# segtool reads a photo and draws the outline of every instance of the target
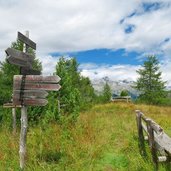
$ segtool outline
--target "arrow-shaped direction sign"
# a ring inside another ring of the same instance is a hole
[[[44,83],[46,84],[42,83],[43,84],[39,83],[27,83],[27,81],[24,85],[23,89],[26,90],[46,90],[53,91],[57,91],[62,87],[58,84],[52,84]],[[21,83],[15,82],[13,86],[14,90],[20,90],[21,88]]]
[[[35,58],[31,55],[27,53],[22,52],[18,50],[16,50],[12,48],[9,48],[5,51],[7,55],[7,61],[12,64],[24,67],[28,67],[30,68],[34,59]]]
[[[22,95],[23,93],[22,97],[25,98],[33,98],[31,99],[40,98],[45,98],[49,95],[48,94],[46,91],[42,90],[23,90]],[[16,99],[20,99],[21,91],[22,90],[14,90],[13,93],[13,98]]]
[[[60,77],[56,75],[57,76],[45,76],[35,75],[37,76],[33,75],[26,75],[25,78],[25,82],[28,83],[58,83],[60,81]],[[14,82],[16,82],[21,83],[22,79],[23,76],[21,75],[14,75]]]
[[[34,42],[24,35],[22,33],[18,32],[18,40],[19,40],[26,44],[30,47],[36,50],[36,43]]]
[[[28,98],[23,98],[22,102],[18,99],[13,98],[13,104],[16,105],[21,105],[21,103],[24,103],[25,105],[32,106],[44,106],[49,102],[45,99],[36,99],[32,98],[34,99]]]

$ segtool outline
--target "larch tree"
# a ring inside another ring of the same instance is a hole
[[[163,98],[164,99],[166,97],[165,86],[166,82],[162,81],[161,75],[162,73],[160,70],[159,63],[158,59],[154,56],[148,56],[147,60],[144,62],[142,66],[137,72],[139,75],[134,87],[138,90],[140,94],[138,99],[142,102],[149,104],[160,104]]]

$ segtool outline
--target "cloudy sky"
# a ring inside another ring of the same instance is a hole
[[[171,0],[85,0],[12,0],[0,0],[0,18],[1,22],[0,31],[0,59],[2,62],[5,58],[5,49],[10,46],[11,42],[15,41],[17,36],[17,30],[23,33],[28,29],[30,32],[30,38],[37,43],[37,56],[42,61],[44,74],[52,74],[59,56],[63,55],[69,57],[76,57],[79,63],[82,74],[91,78],[100,78],[107,76],[114,80],[126,79],[135,80],[137,76],[135,72],[143,62],[147,55],[156,55],[161,63],[161,69],[163,73],[163,79],[168,81],[171,86],[171,74],[170,70],[171,66]]]

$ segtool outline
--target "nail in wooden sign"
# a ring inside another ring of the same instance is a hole
[[[34,42],[24,35],[22,33],[18,32],[18,40],[19,40],[24,43],[27,44],[27,45],[35,50],[36,50],[36,43]]]

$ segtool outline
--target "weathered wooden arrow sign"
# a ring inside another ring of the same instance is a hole
[[[38,75],[40,76],[31,75],[27,75],[25,78],[25,82],[30,83],[58,83],[61,79],[60,77],[56,75],[57,76],[44,76]],[[21,81],[23,77],[22,75],[15,75],[14,77],[14,81],[17,82],[21,82]]]
[[[27,53],[22,52],[18,50],[16,50],[12,48],[9,48],[5,51],[7,55],[7,61],[11,64],[18,65],[18,66],[31,68],[34,58],[33,56]]]
[[[25,90],[21,93],[23,93],[23,98],[45,98],[49,95],[48,94],[46,91],[42,90]],[[13,98],[17,99],[18,98],[19,99],[20,98],[21,90],[14,90],[13,93]]]
[[[54,84],[42,83],[27,83],[27,81],[24,85],[24,90],[46,90],[53,91],[57,91],[62,87],[58,84]],[[12,87],[16,90],[20,90],[21,88],[21,83],[17,82],[12,85],[15,87]]]
[[[36,43],[34,42],[24,35],[22,33],[18,32],[18,40],[19,40],[27,45],[32,48],[36,50]]]
[[[45,106],[48,102],[49,101],[45,99],[41,99],[29,98],[24,98],[22,99],[22,103],[23,103],[28,106]],[[17,105],[21,105],[21,103],[20,99],[16,98],[18,99],[13,98],[13,104]]]

